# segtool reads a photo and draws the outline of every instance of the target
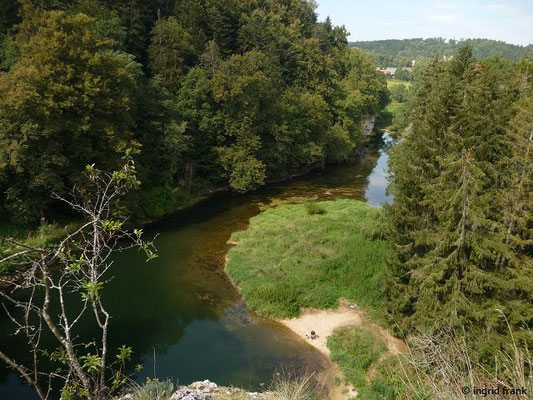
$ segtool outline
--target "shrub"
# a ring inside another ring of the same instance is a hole
[[[375,365],[379,359],[382,353],[386,352],[386,347],[383,342],[376,333],[353,326],[348,326],[336,330],[328,339],[327,345],[331,352],[331,359],[339,365],[345,376],[346,380],[356,387],[363,387],[367,385],[367,375],[371,367]]]
[[[319,391],[317,385],[313,383],[312,376],[301,376],[293,378],[288,374],[281,373],[276,375],[271,385],[270,394],[267,400],[318,400],[318,393]]]
[[[144,385],[138,387],[134,392],[131,400],[168,400],[172,395],[174,391],[174,385],[172,381],[168,380],[162,382],[157,379],[153,379],[155,380],[150,380]]]
[[[326,213],[326,210],[324,206],[319,203],[309,201],[305,203],[305,208],[308,214],[311,215],[322,215]]]
[[[175,199],[171,189],[167,187],[157,186],[144,191],[139,194],[139,203],[146,217],[150,218],[159,219],[175,210]]]

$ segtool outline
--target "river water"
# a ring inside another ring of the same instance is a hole
[[[268,383],[275,372],[308,372],[319,371],[327,367],[327,362],[320,353],[280,324],[257,316],[245,308],[236,290],[227,279],[223,271],[228,239],[234,231],[246,229],[249,219],[268,207],[314,198],[320,200],[347,198],[364,200],[376,207],[391,200],[386,194],[386,172],[388,156],[385,151],[376,149],[361,160],[340,166],[336,166],[282,183],[273,184],[246,195],[217,195],[146,229],[148,235],[158,234],[155,243],[160,257],[148,264],[137,250],[125,252],[116,257],[113,278],[104,291],[104,302],[113,317],[109,341],[112,349],[124,344],[134,348],[134,364],[142,364],[144,368],[136,377],[139,382],[155,375],[160,379],[170,378],[183,384],[206,379],[225,385],[232,385],[255,390]],[[0,370],[0,399],[34,400],[34,393],[17,376],[2,366]],[[28,357],[22,343],[8,335],[10,327],[5,316],[0,316],[1,348],[19,361]],[[80,332],[89,338],[92,333],[91,324],[81,325]]]

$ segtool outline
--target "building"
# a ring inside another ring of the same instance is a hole
[[[398,68],[390,67],[388,67],[384,69],[377,67],[376,70],[377,71],[382,73],[387,76],[392,77],[395,75]],[[412,67],[402,67],[401,70],[411,73],[413,69]]]
[[[376,70],[388,76],[393,76],[396,72],[397,68],[389,67],[385,69],[380,69],[379,66]]]

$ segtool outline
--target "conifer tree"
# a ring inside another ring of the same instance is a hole
[[[521,98],[517,99],[517,85],[513,76],[514,66],[498,57],[481,62],[472,60],[470,48],[463,48],[452,61],[433,60],[418,88],[412,120],[413,127],[391,157],[391,192],[396,200],[388,210],[391,223],[391,239],[395,254],[389,262],[389,284],[386,290],[390,311],[407,333],[416,328],[436,333],[443,329],[451,329],[466,335],[477,350],[480,358],[490,362],[498,350],[505,349],[509,327],[499,312],[504,313],[516,334],[531,345],[531,321],[533,314],[530,277],[533,271],[530,257],[527,252],[531,243],[530,154],[531,130],[531,91],[528,83],[522,83]]]

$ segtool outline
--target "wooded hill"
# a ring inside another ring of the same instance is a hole
[[[449,57],[455,54],[462,45],[467,44],[471,45],[473,50],[473,56],[477,59],[485,59],[494,55],[499,55],[511,61],[518,61],[526,56],[533,57],[533,43],[526,46],[513,45],[505,42],[486,39],[447,40],[443,38],[430,38],[426,39],[418,38],[398,40],[396,39],[385,40],[352,42],[350,45],[373,53],[378,65],[383,66],[400,66],[409,65],[411,61],[421,57],[430,58],[437,54]]]
[[[387,103],[387,86],[370,59],[358,50],[349,48],[345,30],[327,22],[318,22],[313,3],[302,0],[150,0],[23,1],[20,8],[16,0],[3,0],[5,12],[0,22],[0,210],[3,218],[34,223],[41,214],[48,218],[55,205],[49,193],[63,194],[80,181],[80,175],[88,163],[106,170],[116,169],[127,150],[134,155],[142,187],[130,200],[130,212],[141,217],[157,218],[175,209],[176,204],[210,188],[229,185],[233,190],[244,192],[260,186],[268,180],[346,160],[363,139],[361,123],[365,116],[375,113]]]

